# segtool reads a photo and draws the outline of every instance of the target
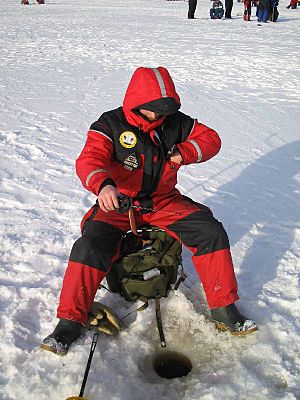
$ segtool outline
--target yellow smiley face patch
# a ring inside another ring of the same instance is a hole
[[[137,141],[136,135],[133,132],[129,131],[124,131],[120,136],[119,140],[121,145],[126,148],[132,148],[136,145]]]

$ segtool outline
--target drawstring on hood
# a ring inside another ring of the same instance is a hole
[[[149,109],[151,111],[159,112],[162,105],[164,114],[175,113],[180,107],[180,99],[176,91],[173,81],[166,68],[162,67],[154,68],[139,67],[133,74],[124,97],[123,105],[123,109],[127,122],[134,126],[140,126],[144,132],[148,132],[161,125],[165,117],[165,115],[153,122],[148,121],[135,111],[141,108]],[[149,108],[146,107],[148,103]]]

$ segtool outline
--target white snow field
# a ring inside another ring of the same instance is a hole
[[[162,301],[163,320],[168,349],[181,351],[192,360],[193,368],[187,377],[168,380],[158,377],[152,367],[151,358],[160,348],[153,307],[128,318],[125,330],[113,338],[101,335],[95,353],[85,393],[88,400],[235,400],[300,399],[300,300],[299,278],[300,228],[299,223],[300,115],[299,102],[300,82],[299,61],[300,9],[287,11],[288,0],[280,0],[278,22],[258,26],[253,15],[250,23],[242,21],[243,3],[234,3],[232,20],[211,20],[209,16],[210,0],[199,0],[195,20],[187,20],[188,2],[159,0],[46,0],[47,4],[22,6],[19,0],[7,0],[0,3],[1,74],[0,79],[1,194],[1,247],[0,328],[1,400],[60,400],[79,393],[93,335],[89,331],[72,347],[66,357],[59,357],[39,349],[40,342],[57,325],[56,310],[63,276],[72,244],[80,234],[79,225],[82,217],[95,201],[94,195],[85,191],[75,173],[75,160],[84,145],[87,129],[103,112],[120,106],[131,74],[139,66],[164,66],[169,69],[182,100],[182,111],[217,130],[223,141],[222,151],[207,163],[182,167],[178,186],[182,193],[211,207],[216,217],[223,222],[230,238],[240,297],[238,305],[241,311],[259,324],[259,331],[242,338],[218,332],[209,320],[209,311],[188,251],[184,250],[184,264],[188,277],[178,292]],[[121,298],[101,289],[96,298],[120,313],[130,306]]]

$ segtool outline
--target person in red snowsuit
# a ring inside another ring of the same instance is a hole
[[[290,4],[286,7],[287,9],[292,8],[290,9],[295,9],[297,8],[298,0],[290,0]]]
[[[76,162],[77,173],[85,189],[93,193],[97,199],[96,203],[85,215],[81,223],[82,235],[74,244],[64,278],[57,315],[62,326],[58,326],[54,332],[43,341],[43,348],[53,351],[53,342],[59,341],[67,348],[80,334],[79,327],[85,324],[96,293],[100,283],[105,276],[113,261],[118,258],[121,238],[130,229],[129,212],[122,214],[118,212],[120,194],[131,197],[133,204],[141,208],[135,209],[135,219],[138,227],[146,224],[162,228],[193,252],[192,260],[203,286],[211,313],[214,320],[233,333],[248,333],[258,329],[253,321],[245,319],[238,311],[234,303],[239,299],[228,238],[223,226],[214,217],[210,209],[181,194],[176,187],[178,170],[183,165],[202,163],[215,156],[220,151],[221,139],[215,131],[180,111],[180,100],[171,77],[165,67],[151,68],[140,67],[135,71],[127,88],[122,107],[104,113],[90,127],[85,145]],[[69,337],[70,341],[66,343],[65,337]]]
[[[251,13],[252,0],[244,0],[244,21],[250,21]]]
[[[28,5],[29,5],[29,1],[27,0],[21,0],[21,4]],[[38,4],[45,4],[45,0],[36,0]]]

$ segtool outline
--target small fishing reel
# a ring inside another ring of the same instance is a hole
[[[121,195],[118,197],[119,207],[120,208],[116,208],[116,212],[117,211],[121,213],[124,213],[128,211],[132,206],[132,200],[129,196]]]

